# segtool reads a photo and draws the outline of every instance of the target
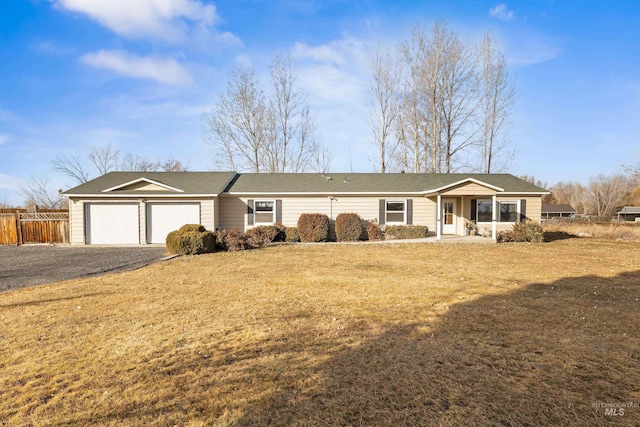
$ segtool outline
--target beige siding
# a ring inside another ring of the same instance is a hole
[[[442,197],[454,196],[463,195],[472,195],[476,196],[483,195],[492,195],[496,193],[496,190],[474,183],[466,183],[452,188],[446,191],[441,193]]]
[[[69,205],[70,229],[70,244],[85,244],[84,229],[84,203],[80,200],[71,198]]]
[[[322,213],[333,219],[340,213],[349,212],[357,213],[365,220],[379,220],[379,199],[394,200],[406,200],[410,197],[413,201],[413,223],[417,225],[428,225],[431,231],[435,225],[435,205],[434,201],[423,197],[391,196],[336,196],[333,202],[327,196],[297,196],[293,197],[285,195],[269,196],[251,196],[235,197],[231,195],[221,195],[220,202],[219,227],[228,229],[237,228],[243,231],[250,227],[247,224],[247,200],[282,200],[282,223],[286,226],[296,226],[300,215],[304,213]]]
[[[146,203],[166,202],[171,203],[200,203],[200,223],[210,230],[215,230],[214,200],[211,198],[204,199],[200,198],[178,198],[158,197],[156,198],[144,197],[145,202],[140,198],[93,198],[78,200],[71,197],[70,208],[70,242],[73,244],[85,244],[85,216],[84,205],[88,203],[128,203],[137,202],[139,205],[139,240],[141,244],[147,243],[147,208]]]

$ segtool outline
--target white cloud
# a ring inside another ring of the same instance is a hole
[[[219,33],[214,27],[218,20],[216,8],[214,4],[197,0],[49,0],[59,7],[66,10],[86,15],[119,35],[130,38],[151,38],[173,43],[181,43],[193,38],[200,40],[204,38],[222,43],[237,43],[238,39],[230,33]]]
[[[367,54],[365,50],[364,44],[361,40],[347,35],[344,39],[333,41],[327,44],[313,47],[296,41],[292,49],[292,54],[295,58],[302,59],[311,59],[319,62],[332,63],[338,65],[345,65],[349,63],[358,62],[363,60],[367,61]]]
[[[367,143],[367,113],[366,109],[369,74],[369,46],[361,40],[351,36],[347,36],[322,45],[312,46],[297,42],[292,49],[292,56],[298,60],[298,75],[301,86],[309,93],[309,103],[316,114],[318,128],[323,130],[321,137],[334,153],[344,155],[334,158],[332,170],[350,170],[352,164],[346,153],[350,152],[354,159],[367,158],[369,147]],[[361,169],[364,163],[356,161],[356,169]]]
[[[4,134],[0,134],[0,145],[2,145],[9,141],[10,137],[8,135]]]
[[[489,16],[508,22],[512,20],[514,16],[514,12],[508,9],[506,3],[500,3],[494,7],[489,10]]]
[[[91,67],[107,69],[124,76],[136,78],[149,79],[166,84],[179,85],[191,83],[192,79],[187,70],[175,60],[156,57],[142,57],[119,50],[100,50],[100,51],[89,53],[81,57],[81,62]]]
[[[538,34],[524,33],[511,34],[509,38],[505,40],[505,52],[507,61],[510,66],[519,67],[524,67],[548,61],[560,56],[563,52],[562,41]]]

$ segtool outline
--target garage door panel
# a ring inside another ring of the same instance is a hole
[[[87,205],[86,218],[86,244],[139,244],[139,211],[138,204],[134,203],[93,203]]]
[[[170,232],[178,229],[185,224],[200,224],[200,203],[149,203],[147,211],[147,234],[149,243],[166,243],[166,237]]]

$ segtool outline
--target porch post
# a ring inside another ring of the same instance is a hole
[[[497,235],[497,197],[495,193],[492,197],[492,239],[496,241]]]
[[[437,240],[441,240],[441,232],[442,228],[441,219],[441,213],[442,209],[441,206],[441,196],[439,193],[437,196],[437,203],[436,224],[436,236]]]

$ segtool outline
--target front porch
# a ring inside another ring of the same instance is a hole
[[[436,239],[441,240],[467,238],[472,239],[477,238],[495,241],[497,236],[497,208],[490,209],[490,212],[478,212],[478,205],[477,201],[480,196],[482,201],[490,201],[492,206],[496,206],[497,202],[495,193],[490,195],[482,194],[484,195],[469,194],[453,196],[449,194],[439,194],[435,196],[436,214]]]

